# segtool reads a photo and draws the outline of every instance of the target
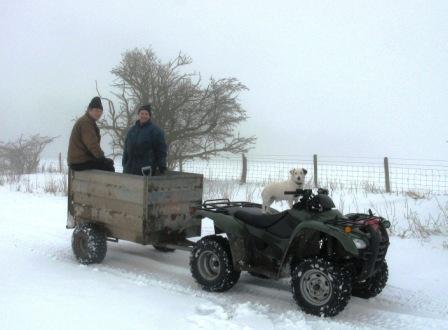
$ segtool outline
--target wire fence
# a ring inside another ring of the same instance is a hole
[[[385,163],[385,159],[364,158],[308,157],[248,156],[245,171],[243,157],[237,157],[215,158],[208,161],[190,161],[184,164],[182,170],[186,172],[200,173],[210,180],[240,180],[245,176],[245,182],[265,184],[288,179],[290,168],[305,168],[308,172],[306,179],[309,186],[326,187],[333,190],[341,189],[364,190],[374,192],[405,192],[443,194],[448,194],[448,161],[404,159],[392,158],[388,160],[387,169]],[[385,176],[388,171],[388,178]]]
[[[408,192],[419,193],[448,194],[448,161],[435,160],[384,158],[324,157],[315,155],[310,157],[300,156],[295,157],[289,156],[263,156],[233,157],[218,157],[208,160],[195,160],[185,162],[182,167],[182,171],[203,174],[206,179],[222,181],[243,181],[247,183],[265,184],[288,179],[290,169],[295,168],[305,168],[308,172],[306,179],[308,186],[314,186],[325,187],[333,190],[340,189],[362,190],[374,192]],[[44,170],[58,171],[61,165],[58,160],[46,160],[41,163]],[[116,163],[116,172],[122,172],[121,163],[118,159]],[[66,167],[65,161],[61,166]]]

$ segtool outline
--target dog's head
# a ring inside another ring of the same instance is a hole
[[[296,169],[291,169],[290,172],[291,180],[298,185],[303,185],[305,182],[305,177],[307,173],[307,170],[303,168],[299,169],[300,168],[294,168]]]

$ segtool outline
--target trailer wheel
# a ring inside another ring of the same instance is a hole
[[[72,235],[72,249],[74,254],[79,262],[83,264],[101,263],[104,259],[107,251],[107,237],[105,232],[96,226],[92,224],[83,224],[76,227]]]
[[[350,273],[346,270],[336,265],[330,261],[318,257],[306,259],[296,265],[292,265],[291,274],[291,285],[294,299],[301,309],[306,313],[320,316],[335,316],[345,308],[351,296],[352,285]]]
[[[173,252],[176,250],[174,249],[169,248],[162,246],[153,244],[154,249],[160,252]]]
[[[230,248],[228,241],[224,237],[212,235],[213,236],[206,236],[196,243],[192,251],[190,259],[190,269],[193,277],[203,290],[214,292],[223,292],[228,290],[234,286],[238,280],[241,272],[234,270]]]

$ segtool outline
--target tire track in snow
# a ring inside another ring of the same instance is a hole
[[[213,318],[232,320],[239,315],[240,309],[267,317],[274,326],[282,328],[305,323],[315,328],[341,327],[348,328],[393,328],[397,327],[416,328],[439,328],[448,327],[447,306],[440,301],[435,300],[423,293],[406,290],[388,285],[379,297],[368,300],[352,298],[345,311],[332,319],[323,319],[305,314],[299,310],[292,298],[288,280],[273,281],[258,279],[243,273],[239,283],[227,293],[209,293],[201,290],[195,283],[190,274],[188,267],[188,254],[180,251],[170,254],[162,254],[150,248],[122,241],[117,245],[109,245],[109,251],[104,264],[87,266],[79,265],[89,271],[106,273],[143,287],[158,287],[168,291],[204,299],[210,302],[210,305],[198,307],[198,315],[206,314]],[[45,244],[44,247],[34,244],[30,251],[46,255],[56,261],[78,265],[71,253],[69,242],[64,244]]]

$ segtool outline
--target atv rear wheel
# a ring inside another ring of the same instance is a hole
[[[377,296],[383,290],[386,285],[388,278],[388,268],[387,261],[383,260],[378,270],[374,275],[363,282],[357,282],[353,283],[352,295],[358,297],[362,298],[367,299]]]
[[[294,299],[301,309],[306,313],[320,316],[335,316],[345,308],[351,296],[351,278],[350,273],[330,261],[318,257],[314,258],[306,259],[299,263],[291,266],[291,285]]]
[[[240,276],[240,271],[234,271],[230,248],[228,240],[220,236],[213,235],[211,236],[207,236],[198,241],[193,248],[190,259],[190,269],[193,277],[196,281],[204,290],[214,292],[223,292],[228,290],[236,284]]]
[[[176,249],[169,248],[162,246],[154,244],[153,245],[154,249],[160,252],[174,252],[175,250]]]
[[[72,235],[72,249],[74,254],[79,262],[83,264],[101,263],[104,259],[107,251],[107,240],[106,233],[102,230],[96,226],[92,224],[83,224],[76,227]]]

